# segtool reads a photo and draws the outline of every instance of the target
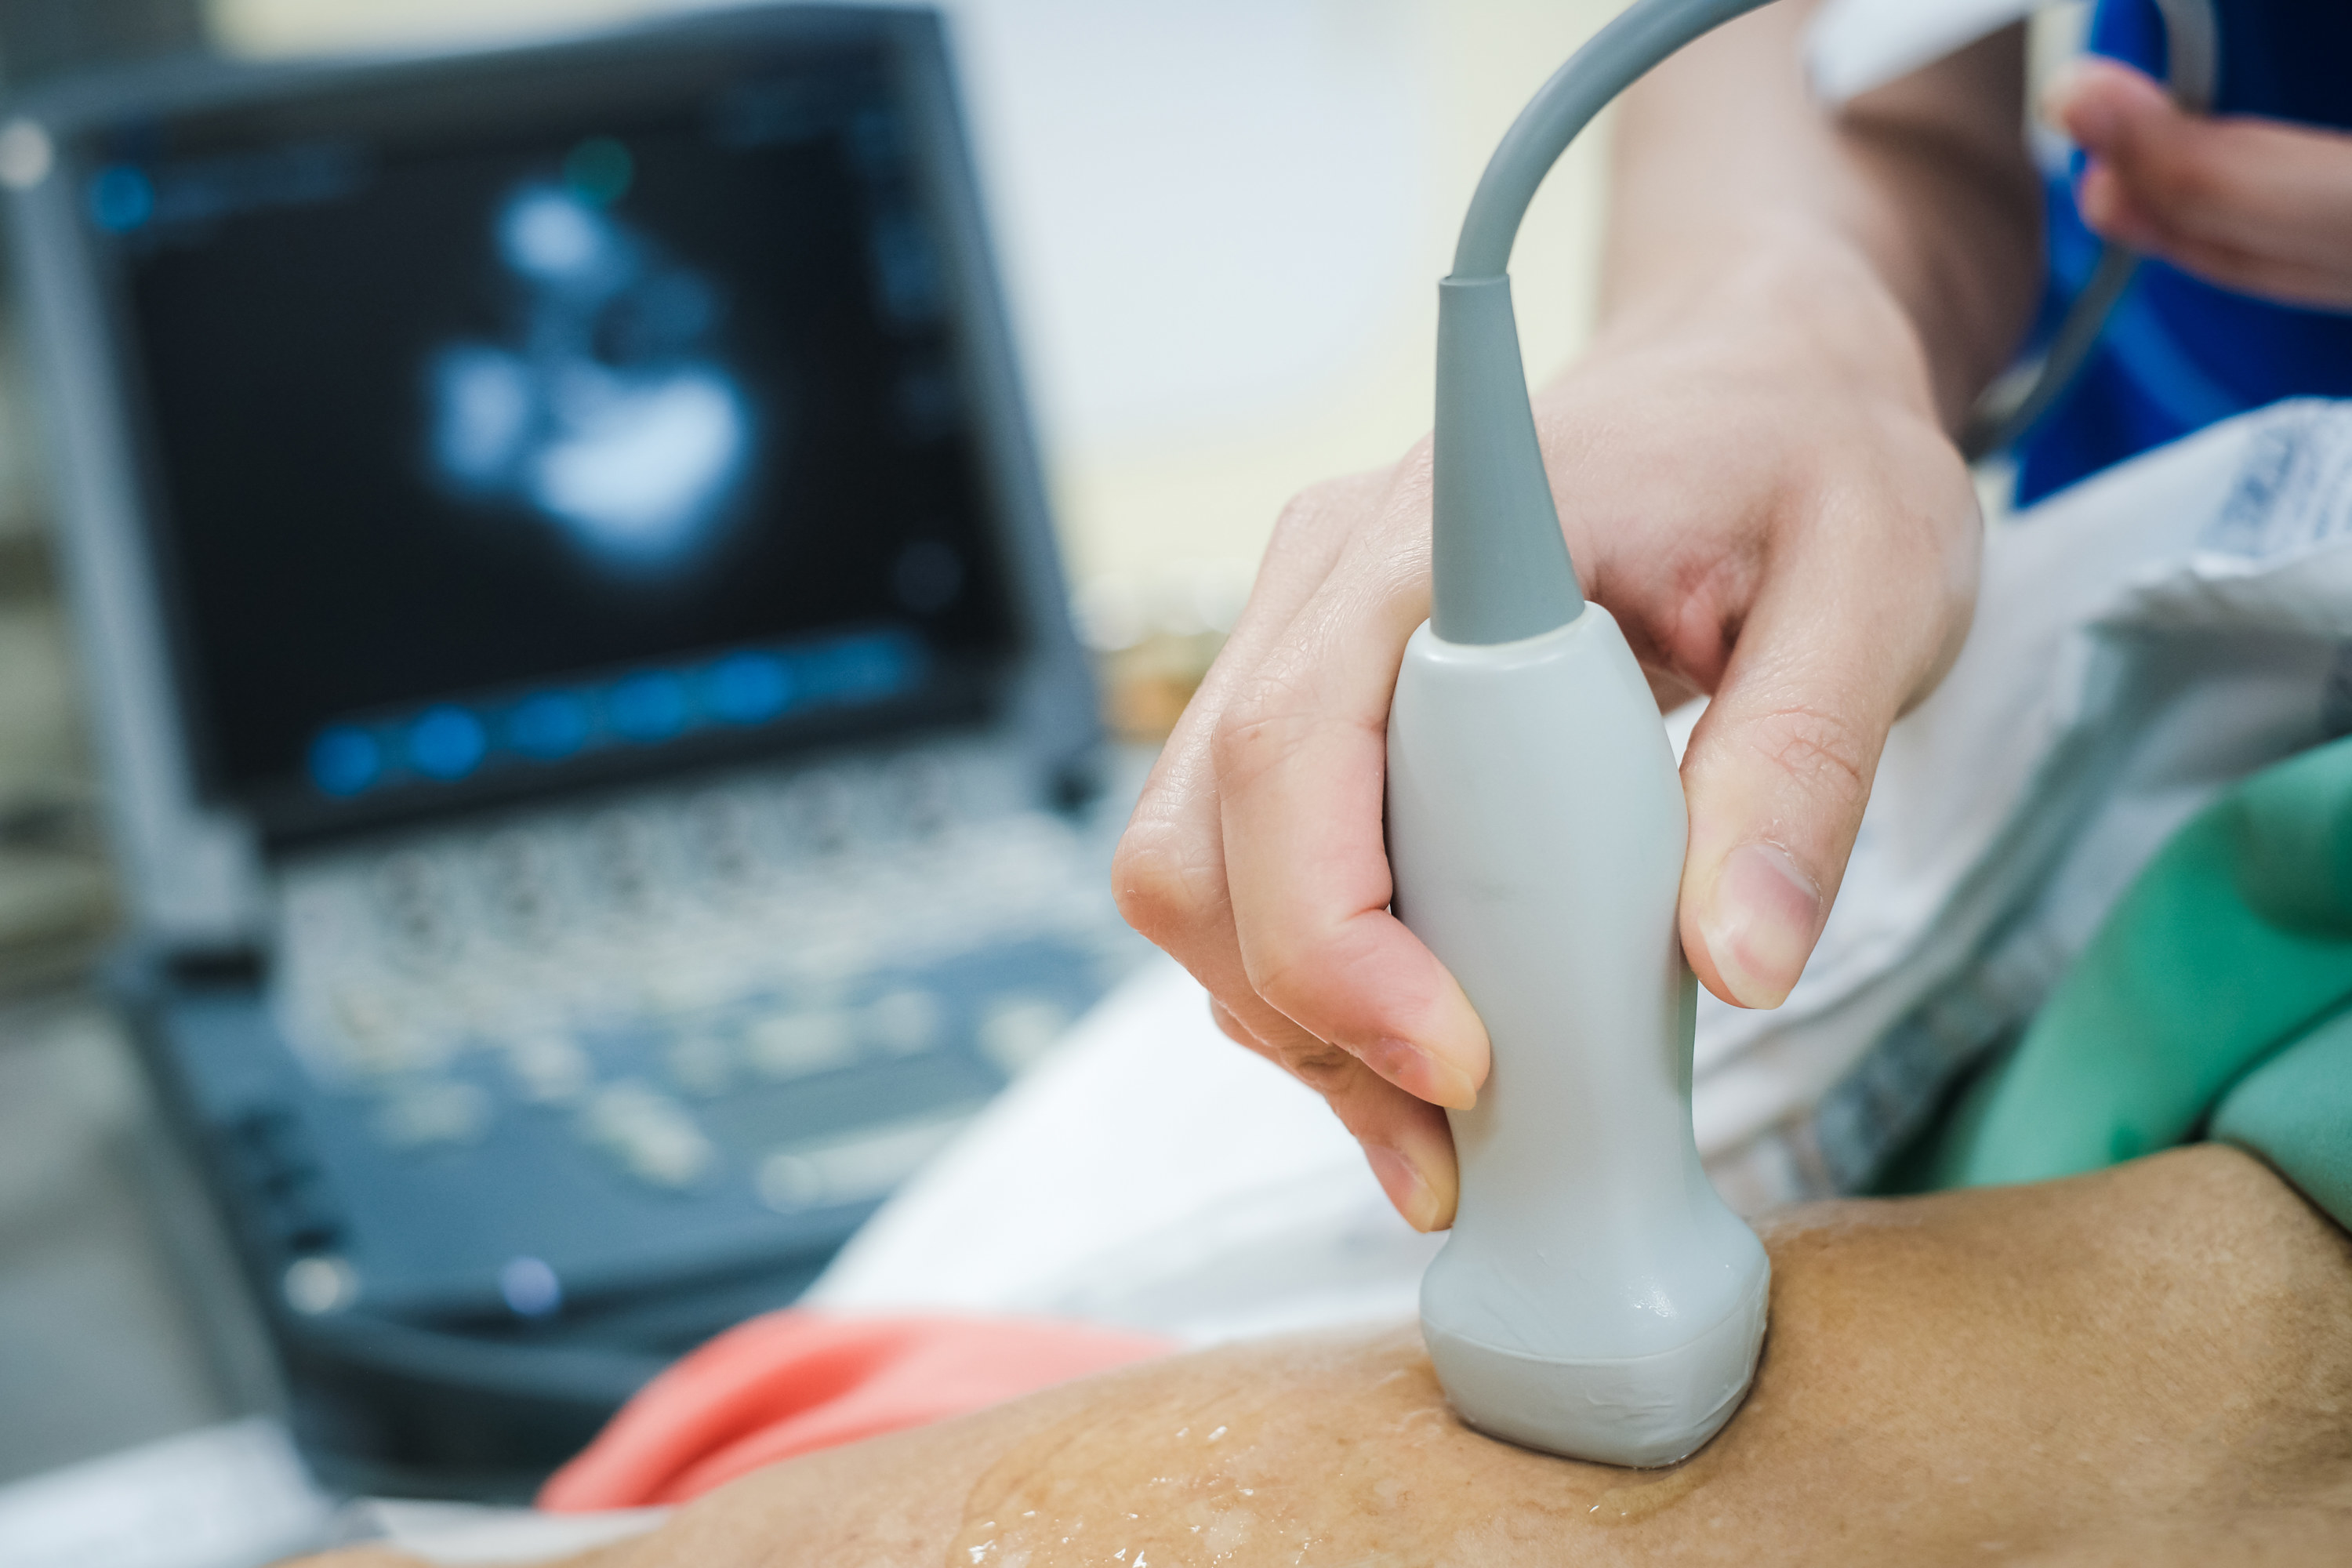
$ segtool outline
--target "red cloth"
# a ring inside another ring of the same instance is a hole
[[[550,1479],[537,1500],[541,1508],[564,1513],[683,1502],[763,1466],[795,1456],[975,1411],[1056,1383],[1166,1353],[1178,1347],[1162,1338],[1070,1323],[980,1318],[843,1319],[795,1309],[756,1318],[714,1338],[659,1374],[633,1398],[584,1451]]]

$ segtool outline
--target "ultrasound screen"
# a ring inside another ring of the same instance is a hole
[[[959,344],[948,256],[886,58],[870,43],[845,56],[614,66],[507,84],[494,73],[422,93],[380,84],[355,98],[229,113],[113,139],[81,171],[88,218],[113,257],[193,744],[209,794],[255,804],[362,803],[521,777],[557,778],[586,760],[716,739],[790,735],[809,715],[865,706],[883,713],[1010,650],[1009,588]]]

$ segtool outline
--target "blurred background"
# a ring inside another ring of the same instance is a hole
[[[1223,0],[1171,10],[1070,0],[974,0],[949,5],[982,180],[1083,632],[1112,662],[1111,717],[1120,732],[1148,742],[1162,731],[1240,601],[1282,502],[1315,479],[1390,461],[1426,428],[1435,280],[1446,269],[1458,215],[1496,137],[1535,86],[1617,6],[1609,0],[1487,0],[1443,9],[1405,0]],[[107,920],[105,880],[89,867],[69,667],[53,609],[37,422],[11,320],[0,447],[0,967],[33,978],[71,964]],[[0,81],[11,91],[106,62],[203,48],[251,58],[498,42],[687,7],[666,0],[0,0]],[[1532,375],[1572,355],[1590,320],[1604,152],[1595,135],[1556,171],[1518,245],[1519,312]]]
[[[946,7],[992,237],[1039,436],[1076,621],[1101,678],[1108,726],[1129,749],[1125,788],[1172,721],[1244,600],[1256,559],[1285,499],[1318,478],[1391,461],[1427,426],[1435,293],[1468,193],[1498,136],[1533,89],[1617,5],[1598,0],[1199,0],[1179,7],[1100,0],[952,0]],[[105,857],[83,702],[60,607],[39,398],[12,303],[0,321],[0,1484],[268,1409],[282,1397],[264,1340],[117,1023],[92,986],[122,906]],[[0,87],[13,95],[97,67],[196,51],[251,58],[437,48],[520,38],[687,8],[677,0],[0,0]],[[1577,350],[1590,320],[1606,130],[1579,144],[1539,201],[1514,259],[1528,365],[1539,379]]]

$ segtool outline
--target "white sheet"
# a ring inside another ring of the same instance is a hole
[[[2053,4],[2058,0],[1827,0],[1807,31],[1807,63],[1813,91],[1825,102],[1837,106],[1864,92],[1890,82]]]
[[[2300,402],[2248,416],[2132,462],[1996,528],[1989,537],[1978,625],[1952,676],[1892,737],[1844,890],[1804,981],[1777,1013],[1745,1013],[1706,1001],[1701,1012],[1694,1121],[1717,1184],[1744,1210],[1832,1189],[1925,1114],[1953,1073],[2030,1013],[2113,899],[2171,829],[2232,780],[2352,724],[2352,687],[2337,652],[2352,630],[2352,406]],[[1170,963],[1131,981],[877,1216],[818,1283],[810,1302],[844,1310],[940,1309],[1062,1315],[1173,1334],[1193,1342],[1410,1312],[1435,1239],[1415,1236],[1390,1213],[1353,1145],[1312,1094],[1214,1031],[1199,988]]]

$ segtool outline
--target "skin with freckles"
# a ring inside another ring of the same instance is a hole
[[[2340,1563],[2352,1534],[2352,1240],[2250,1156],[2208,1145],[2055,1184],[1800,1208],[1766,1228],[1775,1272],[1771,1330],[1754,1392],[1723,1436],[1680,1467],[1635,1472],[1547,1458],[1478,1436],[1454,1420],[1411,1328],[1274,1341],[1166,1360],[1050,1391],[967,1419],[783,1464],[711,1495],[653,1536],[576,1560],[597,1568],[1055,1568],[1298,1565],[1493,1568],[1664,1563],[1782,1564]]]

